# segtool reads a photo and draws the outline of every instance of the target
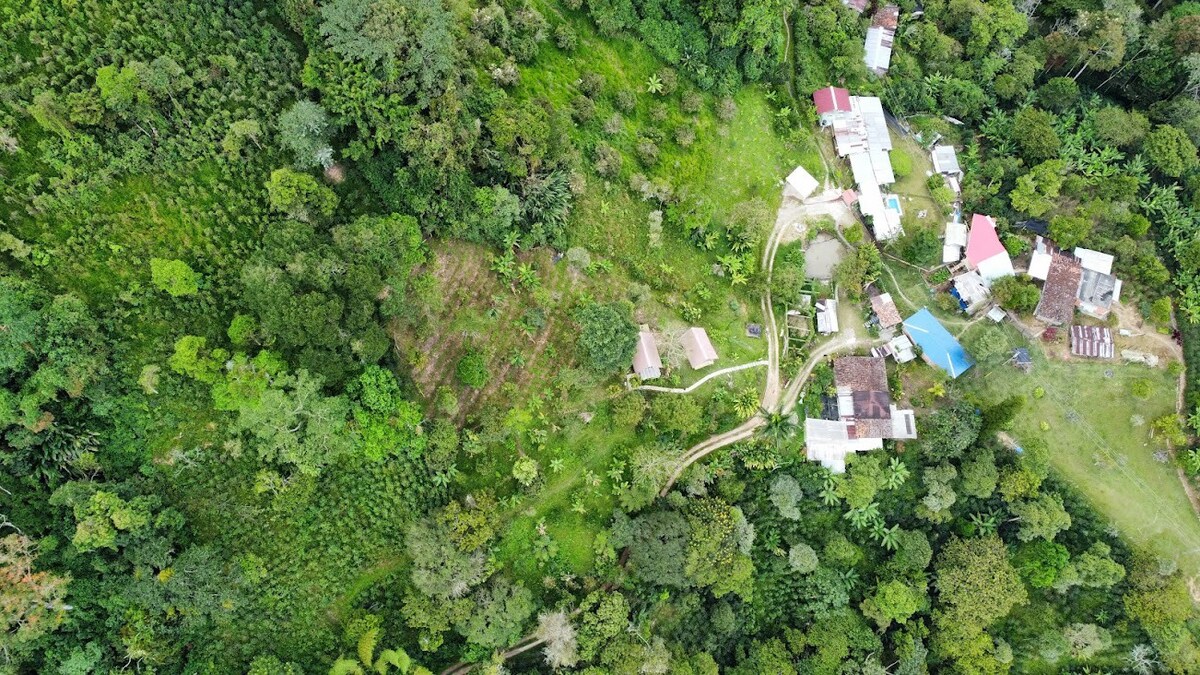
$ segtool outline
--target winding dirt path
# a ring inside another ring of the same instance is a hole
[[[635,391],[647,391],[660,393],[685,394],[690,393],[712,379],[719,376],[753,368],[769,365],[769,360],[760,360],[726,368],[712,372],[685,388],[674,388],[651,385],[642,385],[634,388]]]

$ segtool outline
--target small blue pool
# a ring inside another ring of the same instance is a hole
[[[893,195],[889,195],[885,201],[886,207],[892,210],[897,212],[901,212],[901,208],[899,200],[897,196]]]

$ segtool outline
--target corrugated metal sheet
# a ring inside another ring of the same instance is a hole
[[[1070,332],[1071,353],[1078,356],[1109,359],[1113,358],[1115,347],[1110,329],[1106,327],[1073,325]]]

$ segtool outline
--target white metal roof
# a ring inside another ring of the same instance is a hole
[[[1096,251],[1079,247],[1074,248],[1074,255],[1079,258],[1084,269],[1091,270],[1104,274],[1111,274],[1112,266],[1114,262],[1114,256]]]
[[[945,174],[957,174],[961,171],[958,162],[955,147],[939,145],[933,148],[932,155],[932,161],[935,172]]]
[[[867,141],[870,148],[877,150],[892,150],[892,144],[881,100],[879,97],[851,96],[852,103],[862,117],[862,121],[866,128]]]
[[[963,249],[967,244],[968,231],[966,223],[960,222],[947,222],[945,236],[945,244],[956,246]]]
[[[962,247],[948,244],[943,246],[942,262],[946,264],[958,262],[961,258],[962,252]]]
[[[876,183],[882,185],[893,184],[896,180],[890,160],[888,151],[880,149],[873,148],[868,151]]]
[[[885,73],[889,68],[895,33],[892,30],[877,26],[868,28],[864,44],[864,62],[869,69],[881,75]]]

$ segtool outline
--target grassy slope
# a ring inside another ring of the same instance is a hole
[[[1017,439],[1042,436],[1051,444],[1053,466],[1094,503],[1131,542],[1177,561],[1189,577],[1200,573],[1200,524],[1181,487],[1173,465],[1158,463],[1152,455],[1162,447],[1149,437],[1149,422],[1174,410],[1175,379],[1163,370],[1112,362],[1050,359],[1034,344],[1035,368],[1028,376],[1005,364],[977,366],[961,383],[991,400],[1019,393],[1027,397],[1028,405],[1017,421],[1013,434]],[[1154,383],[1152,398],[1141,402],[1129,394],[1131,381],[1146,377]],[[1045,389],[1045,397],[1039,400],[1032,398],[1036,386]],[[1146,421],[1142,427],[1134,426],[1130,419],[1136,414]],[[1039,428],[1043,420],[1051,428],[1045,433]],[[1010,331],[1015,345],[1018,341],[1015,331]]]
[[[1018,438],[1044,435],[1050,444],[1054,467],[1094,503],[1131,542],[1176,560],[1189,575],[1200,574],[1200,524],[1181,487],[1173,466],[1157,463],[1152,454],[1160,448],[1148,437],[1150,421],[1174,410],[1176,380],[1164,370],[1120,363],[1050,359],[1038,344],[1029,345],[1036,362],[1034,371],[1028,376],[1005,364],[979,364],[957,382],[962,387],[992,400],[1019,393],[1029,401],[1012,434]],[[900,287],[913,303],[903,301],[886,271],[883,277],[885,289],[890,290],[904,315],[924,303],[956,334],[963,330],[962,315],[947,316],[935,307],[927,286],[916,272],[893,261],[886,261]],[[1148,401],[1138,401],[1128,392],[1131,380],[1148,377],[1154,384],[1154,394]],[[1028,342],[1010,327],[1005,328],[1014,347]],[[961,339],[967,344],[983,323],[968,328]],[[1135,428],[1130,421],[1134,413],[1145,419],[1145,426]],[[1047,392],[1042,400],[1033,400],[1033,390],[1040,386]],[[1044,434],[1039,426],[1043,420],[1052,427]],[[1109,369],[1114,376],[1104,377]]]

